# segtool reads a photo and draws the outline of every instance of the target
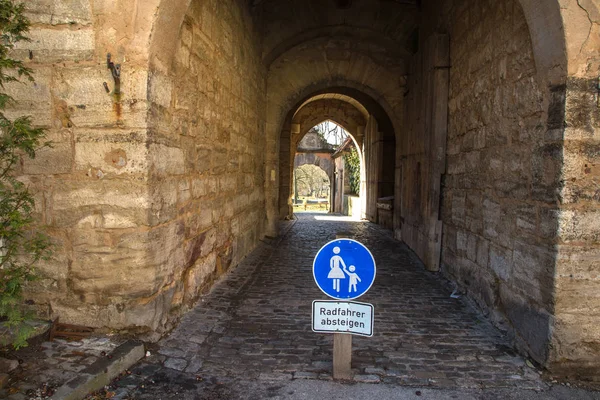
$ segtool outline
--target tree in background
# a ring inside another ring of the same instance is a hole
[[[48,258],[50,252],[48,237],[34,229],[34,199],[28,189],[15,175],[15,168],[20,164],[22,157],[35,157],[36,150],[49,144],[42,142],[45,136],[43,129],[33,127],[30,117],[24,116],[12,120],[5,116],[5,110],[14,100],[5,92],[7,83],[26,81],[33,81],[32,71],[24,66],[22,62],[11,58],[10,53],[16,43],[29,40],[25,35],[29,28],[29,21],[24,15],[24,4],[6,0],[0,0],[0,193],[0,321],[13,335],[13,346],[17,348],[26,345],[26,340],[32,329],[25,321],[28,316],[23,305],[22,292],[25,283],[34,279],[34,266],[39,260]]]
[[[336,148],[343,143],[348,136],[348,132],[342,128],[342,127],[331,121],[324,121],[314,127],[318,134],[327,142],[331,144]]]
[[[296,168],[294,172],[296,196],[299,195],[318,198],[327,197],[329,194],[330,183],[327,174],[319,167],[311,164],[307,164]]]

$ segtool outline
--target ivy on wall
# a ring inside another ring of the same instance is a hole
[[[343,157],[345,165],[345,168],[349,176],[349,182],[352,195],[360,195],[360,159],[358,153],[354,147],[352,147],[350,152],[346,152]]]

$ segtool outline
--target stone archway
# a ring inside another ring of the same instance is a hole
[[[512,297],[508,291],[496,290],[494,275],[502,279],[505,270],[534,263],[541,273],[522,276],[534,293],[542,281],[544,312],[525,301],[507,304],[506,310],[526,310],[512,320],[527,343],[543,343],[532,351],[542,364],[593,365],[598,341],[594,314],[598,247],[597,230],[597,107],[591,107],[597,94],[599,17],[597,1],[528,0],[466,3],[468,18],[445,21],[440,1],[425,0],[421,10],[409,2],[362,2],[359,17],[349,11],[325,13],[313,6],[294,16],[297,7],[271,7],[265,2],[252,11],[247,2],[172,0],[131,1],[126,4],[82,1],[67,13],[35,0],[33,41],[15,50],[37,71],[38,85],[14,90],[40,125],[48,127],[56,146],[23,168],[34,189],[43,194],[40,213],[55,238],[64,244],[55,264],[43,267],[48,276],[47,287],[58,288],[40,295],[40,306],[72,323],[122,328],[136,326],[156,333],[163,330],[175,312],[192,303],[199,290],[252,249],[265,232],[273,234],[278,215],[281,133],[292,128],[293,113],[311,95],[331,92],[349,95],[362,104],[377,119],[378,129],[402,142],[410,55],[409,32],[389,27],[421,28],[422,38],[491,16],[488,7],[521,6],[523,17],[514,21],[531,39],[521,61],[536,70],[498,98],[542,105],[533,119],[514,122],[506,118],[494,122],[490,140],[497,140],[510,124],[513,139],[532,134],[542,146],[513,159],[532,163],[501,163],[494,154],[475,154],[480,143],[474,129],[459,129],[461,138],[450,143],[448,188],[457,189],[440,206],[447,219],[470,225],[471,232],[480,230],[471,210],[502,220],[497,201],[481,200],[456,185],[472,185],[460,172],[486,165],[512,165],[513,173],[528,169],[534,172],[527,186],[536,197],[515,201],[513,208],[521,211],[517,228],[526,231],[535,225],[555,248],[535,255],[525,246],[509,249],[498,241],[487,249],[465,231],[448,232],[445,238],[462,256],[453,261],[462,271],[473,271],[479,257],[489,268],[484,272],[456,274],[475,283],[472,295],[491,310],[499,296]],[[106,66],[106,53],[122,65],[122,96],[104,92],[103,81],[112,89],[112,77]],[[513,69],[492,55],[493,63],[480,68],[493,67],[499,79]],[[493,39],[501,20],[479,30]],[[548,328],[541,339],[531,334],[537,324]],[[473,65],[486,61],[487,52],[474,53]],[[505,179],[506,192],[524,189]],[[457,149],[458,143],[472,148],[467,156]],[[510,238],[499,224],[494,228],[502,238]],[[521,129],[535,119],[539,129]],[[461,218],[445,207],[465,210]],[[462,110],[458,97],[449,107]],[[402,152],[397,152],[396,166],[401,165]],[[468,123],[477,116],[461,114]],[[335,5],[322,1],[326,11]],[[555,206],[545,206],[549,197]]]
[[[591,78],[596,71],[598,63],[597,48],[592,40],[588,40],[589,32],[597,32],[597,23],[593,22],[595,18],[594,12],[589,13],[584,9],[577,9],[581,5],[573,2],[561,10],[559,2],[551,2],[523,0],[515,3],[511,2],[506,6],[512,9],[514,4],[521,5],[524,16],[518,23],[531,41],[532,56],[535,66],[534,74],[528,77],[529,82],[522,82],[517,96],[522,98],[521,104],[530,103],[542,104],[535,117],[541,128],[546,130],[549,142],[556,142],[541,147],[535,157],[532,167],[535,171],[534,187],[535,195],[541,198],[548,195],[558,200],[557,193],[570,185],[563,186],[562,171],[578,171],[585,163],[575,162],[570,168],[569,163],[580,158],[574,150],[579,147],[573,143],[572,149],[562,140],[570,136],[577,137],[575,131],[564,130],[565,123],[569,118],[567,111],[570,102],[576,108],[594,96],[590,88],[595,87]],[[536,309],[528,304],[516,304],[504,308],[521,310],[510,318],[524,341],[531,345],[528,350],[542,363],[546,363],[559,353],[564,354],[575,352],[568,357],[587,357],[573,346],[568,345],[554,354],[548,354],[550,340],[560,340],[561,333],[548,340],[554,327],[552,318],[556,316],[553,301],[545,301],[544,307]],[[519,258],[539,257],[536,263],[541,270],[540,276],[533,279],[537,285],[542,285],[552,291],[556,288],[556,283],[553,279],[555,270],[561,270],[559,253],[546,259],[543,251],[533,256],[526,251],[517,251]],[[282,114],[289,105],[284,101],[279,101],[282,97],[277,93],[268,93],[272,100],[269,104],[267,117],[269,122],[283,120]],[[563,302],[565,323],[557,326],[568,331],[564,336],[582,337],[572,324],[566,321],[573,318],[573,314],[577,314],[581,321],[586,321],[584,314]],[[430,23],[424,22],[423,40],[427,39],[428,35],[439,32],[447,32],[452,21],[440,22],[431,17]],[[339,78],[335,76],[328,76],[329,71],[338,71],[343,69],[336,65],[336,60],[320,71],[315,67],[315,74],[321,73],[321,80],[310,84],[319,85]],[[481,210],[474,198],[460,197],[449,199],[457,209],[463,207],[469,210]],[[493,266],[501,269],[507,259],[498,249],[488,250],[487,263],[493,257]],[[489,11],[489,4],[477,5],[470,4],[476,9],[465,19],[478,22],[480,15],[492,15]],[[485,289],[481,293],[473,293],[480,298],[482,304],[486,304],[493,308],[496,297],[492,290]],[[491,288],[496,287],[485,274],[476,274],[466,280],[479,282],[475,286]],[[462,160],[458,157],[450,161],[452,166],[465,164],[464,170],[476,168],[479,164],[472,159]],[[473,253],[473,241],[470,236],[459,235],[454,239],[463,247],[466,243],[465,251],[469,251],[469,242],[472,255],[478,252]],[[593,111],[589,109],[583,122],[570,120],[584,130],[593,125]],[[278,134],[277,129],[278,121],[267,132],[273,146],[277,147]],[[289,98],[293,98],[292,94],[301,90],[302,85],[294,86],[297,81],[280,85],[290,92]],[[437,2],[423,2],[425,14],[436,15]],[[274,61],[275,74],[279,76],[288,76],[283,71],[283,66]],[[578,257],[575,249],[565,249],[566,258]],[[574,230],[578,223],[571,218],[575,214],[570,213],[567,222]],[[426,192],[430,189],[428,185],[421,185],[411,192]],[[563,224],[556,218],[551,216],[549,226]],[[416,177],[415,181],[420,181],[419,168],[414,167],[412,171]],[[593,204],[581,204],[590,212],[593,218]],[[497,215],[492,203],[488,203],[490,215]],[[376,83],[370,82],[365,85],[371,90],[378,88]],[[547,212],[559,215],[563,213],[557,207]],[[306,68],[300,65],[295,76],[300,76]],[[291,47],[283,46],[286,56],[293,51]],[[376,99],[390,101],[381,92]],[[587,4],[588,11],[597,9],[594,4]],[[589,335],[590,342],[597,342],[599,338]],[[593,246],[593,235],[588,236],[588,243]],[[542,325],[546,328],[537,330],[533,325]],[[454,158],[454,153],[455,149],[449,149],[449,155]],[[591,180],[587,180],[586,187],[594,186]],[[497,2],[494,6],[503,7],[504,3]],[[441,240],[441,232],[437,232],[437,241]],[[574,303],[585,302],[584,296]],[[571,182],[580,179],[573,174]],[[415,235],[415,241],[421,241],[420,235]],[[565,41],[565,34],[574,39]],[[594,145],[591,140],[583,146]],[[466,265],[474,260],[464,260]],[[270,53],[270,59],[278,59]],[[581,75],[575,79],[569,79],[576,75]],[[573,188],[574,192],[579,192],[579,188]],[[545,269],[547,265],[551,265],[550,270]],[[440,69],[448,66],[438,65]],[[313,41],[312,36],[306,43]],[[585,160],[591,160],[595,157],[589,157]],[[446,8],[438,7],[445,12]],[[397,129],[398,134],[403,129]],[[512,258],[514,248],[510,253]],[[300,44],[294,43],[292,47]],[[529,278],[522,280],[527,282]]]
[[[549,2],[534,0],[520,0],[524,10],[528,23],[531,27],[534,50],[536,61],[541,67],[542,75],[539,79],[559,84],[565,80],[566,64],[563,25],[563,21],[558,2],[553,1]],[[292,104],[274,99],[279,96],[270,91],[267,115],[268,146],[274,150],[279,146],[278,124],[283,118],[284,110]],[[281,72],[281,67],[276,65],[278,58],[283,54],[289,55],[295,46],[304,45],[314,40],[316,36],[308,31],[304,35],[302,40],[293,38],[290,34],[290,39],[283,40],[281,45],[272,45],[267,52],[266,60],[271,62],[270,67],[275,70],[277,75],[284,76],[288,74]],[[565,18],[564,26],[570,26],[566,30],[575,32],[580,31],[577,20],[585,15],[585,12],[574,10],[569,11],[578,17]],[[313,79],[317,84],[307,82],[304,86],[324,86],[324,81],[336,81],[341,84],[338,76],[329,77],[325,73],[322,77]],[[277,163],[275,159],[268,159],[267,164],[267,174],[277,171]],[[545,102],[549,105],[553,98],[560,97],[555,90],[548,90]],[[276,195],[275,185],[267,182],[267,192],[270,197]],[[275,213],[268,211],[269,226],[273,226]],[[367,82],[367,93],[378,86]],[[297,93],[299,88],[285,88],[291,93]],[[430,1],[424,3],[424,9],[428,10],[427,6],[435,3]],[[400,132],[398,122],[394,121],[396,132]],[[337,71],[339,67],[328,67],[328,71]],[[281,86],[276,83],[270,82],[268,87]],[[373,92],[376,98],[381,99],[387,96],[381,96]],[[298,71],[306,71],[304,67],[298,65]],[[335,36],[336,28],[332,28],[331,35]],[[321,31],[326,28],[315,28],[314,32]],[[342,37],[350,34],[341,32]],[[378,70],[374,67],[366,69]],[[379,93],[387,93],[386,89]],[[302,73],[293,73],[298,76]],[[558,43],[557,47],[552,43]]]
[[[360,145],[362,147],[364,136],[364,130],[367,124],[368,112],[358,103],[352,104],[353,100],[349,97],[337,95],[345,99],[326,97],[330,95],[320,95],[315,98],[307,100],[294,114],[289,130],[282,130],[279,164],[280,177],[279,186],[279,202],[280,218],[285,218],[291,215],[292,210],[290,205],[292,192],[291,177],[297,147],[302,139],[313,127],[326,120],[332,121],[345,129]],[[330,181],[333,182],[333,169],[330,176]]]
[[[279,162],[280,177],[279,208],[281,216],[288,215],[290,208],[291,185],[288,173],[291,169],[295,145],[304,134],[313,126],[324,120],[330,120],[345,128],[353,138],[361,158],[361,202],[362,214],[373,221],[377,221],[376,206],[377,198],[393,194],[394,154],[395,145],[386,146],[386,138],[393,141],[394,133],[390,119],[380,106],[368,96],[356,90],[338,87],[324,90],[308,96],[302,100],[289,112],[281,132],[281,139]],[[385,192],[386,176],[390,187],[391,194]],[[369,205],[373,211],[369,214]],[[381,156],[387,151],[386,157]]]
[[[278,158],[281,134],[287,130],[286,125],[291,118],[287,115],[313,93],[327,92],[327,88],[339,87],[354,93],[362,93],[361,98],[369,98],[378,110],[383,110],[379,128],[385,137],[394,138],[400,127],[400,119],[403,94],[402,89],[405,79],[405,68],[403,60],[391,60],[383,55],[381,58],[369,57],[360,47],[352,46],[341,51],[340,46],[346,46],[347,40],[339,42],[332,39],[314,39],[296,46],[281,55],[269,66],[267,106],[267,144],[270,149],[275,150],[267,160],[267,169],[276,174],[279,164]],[[276,223],[278,213],[268,207],[267,212],[269,229],[273,229]],[[279,196],[277,182],[267,182],[267,196]],[[381,44],[369,42],[374,48],[378,48],[382,54],[386,54]],[[372,211],[366,213],[374,219],[374,208],[366,207]],[[324,59],[328,61],[321,68],[313,67],[322,63]],[[298,78],[290,82],[285,76],[294,76]],[[343,78],[338,71],[345,71]],[[370,197],[378,197],[375,191]],[[384,126],[383,121],[390,124]]]

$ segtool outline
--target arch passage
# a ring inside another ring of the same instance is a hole
[[[244,256],[265,233],[274,234],[280,211],[281,149],[292,134],[294,114],[311,96],[335,93],[353,98],[344,100],[366,115],[364,137],[381,132],[382,143],[395,139],[396,145],[369,146],[383,166],[395,165],[396,234],[427,261],[428,244],[440,239],[436,225],[442,220],[442,269],[498,321],[505,319],[524,350],[546,366],[598,368],[598,230],[598,136],[597,77],[600,64],[598,6],[595,1],[521,0],[352,1],[352,7],[337,9],[334,2],[311,0],[260,1],[152,0],[121,2],[78,1],[72,10],[40,0],[27,1],[33,21],[32,41],[15,50],[36,71],[37,85],[15,87],[14,96],[39,125],[47,127],[56,146],[22,167],[27,180],[40,195],[40,217],[62,246],[55,262],[43,266],[45,279],[36,295],[39,307],[74,323],[122,328],[135,326],[157,333],[221,273]],[[449,67],[448,138],[445,153],[434,139],[438,126],[429,116],[439,112],[432,95],[429,42],[440,33],[449,35],[451,65],[433,64],[437,72]],[[104,61],[109,51],[122,66],[122,97],[104,93],[102,82],[112,79]],[[433,194],[439,178],[443,185],[441,201]],[[376,174],[370,189],[389,179]],[[365,212],[373,218],[372,201]],[[381,148],[395,154],[377,155]]]
[[[296,147],[307,131],[320,122],[330,120],[345,128],[353,138],[362,160],[363,171],[361,172],[363,193],[362,200],[362,214],[372,221],[377,223],[377,198],[393,195],[395,155],[395,139],[390,120],[380,106],[367,96],[356,91],[340,88],[332,88],[310,96],[299,102],[299,106],[289,113],[281,132],[279,166],[280,175],[279,196],[279,213],[282,218],[291,216],[291,174]],[[368,101],[364,105],[357,98]],[[380,116],[379,121],[374,115]],[[353,94],[358,98],[348,95]],[[369,108],[374,110],[369,113]]]

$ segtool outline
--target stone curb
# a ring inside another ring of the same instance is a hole
[[[115,349],[109,356],[98,360],[88,367],[81,371],[78,376],[72,379],[60,387],[49,400],[80,400],[90,393],[100,389],[108,384],[121,373],[129,368],[143,358],[145,354],[144,344],[138,341],[130,340]]]

